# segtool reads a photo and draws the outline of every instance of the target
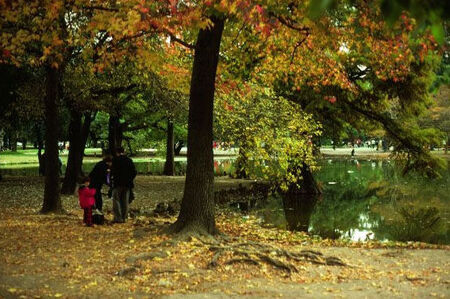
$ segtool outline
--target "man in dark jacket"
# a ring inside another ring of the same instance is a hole
[[[98,162],[90,173],[89,175],[90,181],[90,187],[96,189],[95,198],[95,207],[101,212],[103,204],[101,190],[103,184],[109,185],[108,178],[109,173],[112,165],[112,156],[105,156],[102,161]]]
[[[118,222],[122,223],[126,220],[128,213],[128,209],[130,192],[134,185],[133,181],[136,176],[137,172],[133,161],[124,154],[124,149],[121,147],[117,149],[117,156],[113,158],[111,171],[113,188],[112,194],[113,198],[113,202],[114,222]]]

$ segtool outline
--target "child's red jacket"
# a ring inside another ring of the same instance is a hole
[[[94,196],[96,192],[96,189],[93,188],[91,189],[87,187],[83,187],[78,190],[79,195],[79,199],[80,205],[82,209],[87,208],[93,207],[95,203],[95,199]]]

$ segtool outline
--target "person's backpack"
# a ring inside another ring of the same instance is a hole
[[[98,209],[94,209],[93,212],[92,218],[93,224],[102,225],[104,224],[104,215]]]

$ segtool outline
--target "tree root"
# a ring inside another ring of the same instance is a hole
[[[289,273],[298,272],[298,269],[291,263],[283,261],[279,258],[300,262],[308,262],[313,264],[335,266],[349,266],[339,258],[332,256],[325,256],[320,252],[312,250],[302,250],[298,252],[290,251],[276,247],[272,245],[250,241],[224,245],[222,244],[215,244],[208,247],[211,251],[215,252],[208,266],[210,268],[218,267],[220,257],[226,252],[231,252],[234,257],[224,262],[225,265],[233,264],[242,262],[257,265],[264,263],[274,266],[274,267]]]
[[[238,263],[242,262],[251,264],[255,265],[259,265],[260,264],[257,260],[249,258],[234,258],[236,259],[231,259],[225,262],[226,265],[237,263]]]

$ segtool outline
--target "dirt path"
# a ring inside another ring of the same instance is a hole
[[[328,256],[337,256],[349,265],[345,267],[312,264],[306,261],[292,262],[298,272],[289,273],[266,263],[255,265],[244,263],[227,264],[234,256],[226,254],[219,259],[217,267],[212,268],[208,266],[213,256],[210,245],[195,238],[175,245],[167,242],[169,238],[158,231],[176,218],[139,216],[122,225],[108,225],[89,228],[81,226],[82,213],[74,196],[63,197],[63,205],[70,214],[58,216],[36,214],[41,204],[42,178],[19,179],[7,178],[0,185],[0,298],[227,298],[231,297],[256,298],[319,298],[326,297],[351,298],[369,298],[390,297],[411,298],[450,298],[450,262],[449,247],[445,246],[435,249],[428,245],[412,243],[402,248],[375,248],[381,244],[348,244],[352,247],[334,247],[331,242],[313,240],[303,234],[262,228],[251,219],[243,222],[241,216],[220,211],[216,222],[222,232],[243,242],[256,242],[295,252],[303,250],[317,250]],[[149,209],[154,207],[158,201],[181,197],[184,178],[138,177],[135,208]],[[223,178],[216,181],[216,188],[229,188],[245,182]],[[106,200],[106,209],[110,209],[111,202]],[[223,246],[231,245],[224,241]],[[283,262],[290,261],[279,258]]]

